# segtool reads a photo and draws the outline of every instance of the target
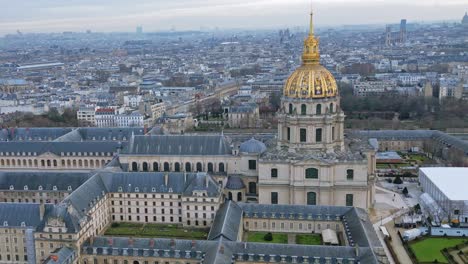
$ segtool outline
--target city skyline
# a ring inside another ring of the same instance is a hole
[[[168,2],[142,0],[135,4],[130,5],[127,1],[121,0],[109,2],[105,0],[101,1],[69,1],[60,5],[51,0],[13,2],[0,1],[7,11],[0,19],[0,35],[15,33],[18,30],[25,33],[56,32],[69,31],[84,31],[89,30],[101,32],[134,32],[136,26],[141,25],[146,32],[174,29],[179,30],[197,30],[201,28],[212,29],[216,27],[223,29],[269,29],[304,25],[306,18],[304,14],[309,12],[310,4],[308,0],[277,0],[269,1],[259,0],[249,1],[243,0],[234,2],[225,0],[220,1],[204,0],[191,1],[181,0]],[[414,0],[409,4],[404,1],[390,1],[386,0],[374,1],[339,0],[327,1],[317,0],[313,2],[314,10],[317,14],[315,18],[317,27],[329,26],[397,23],[402,18],[407,18],[410,23],[416,21],[445,21],[459,20],[467,8],[461,0],[431,1]]]

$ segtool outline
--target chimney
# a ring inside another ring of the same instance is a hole
[[[188,173],[184,172],[184,183],[188,182],[187,181],[187,174]]]
[[[219,253],[222,254],[224,254],[224,247],[222,244],[219,249]]]
[[[205,187],[208,188],[209,184],[209,182],[208,175],[205,175]]]
[[[197,241],[193,240],[191,242],[191,247],[192,249],[195,248],[196,242]]]
[[[133,247],[133,242],[134,244],[133,238],[129,238],[128,241],[128,243],[129,247]]]
[[[44,217],[45,211],[45,206],[44,202],[40,202],[39,209],[39,210],[40,221],[42,221]]]
[[[165,173],[164,176],[164,180],[165,186],[168,186],[168,173]]]
[[[171,247],[175,247],[175,240],[173,239],[170,240],[170,245]]]
[[[152,249],[154,247],[155,243],[154,239],[152,239],[149,241],[149,245]]]
[[[357,243],[355,245],[355,251],[356,259],[359,259],[359,247]]]
[[[113,240],[114,239],[110,238],[108,240],[108,245],[111,246],[113,245]]]

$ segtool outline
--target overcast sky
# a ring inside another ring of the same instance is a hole
[[[248,29],[263,28],[276,28],[290,26],[307,25],[310,6],[310,0],[0,0],[0,35],[13,33],[17,30],[24,32],[45,32],[84,31],[88,29],[95,31],[134,31],[137,25],[142,25],[145,32],[152,31],[168,30],[173,27],[177,30],[181,30],[219,27],[220,29],[227,28],[244,28]],[[386,23],[398,23],[401,18],[407,18],[409,23],[416,21],[460,20],[468,7],[468,0],[313,0],[315,22],[318,27],[323,26]]]

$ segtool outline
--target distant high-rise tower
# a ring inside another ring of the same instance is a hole
[[[406,21],[407,23],[406,19],[402,19],[400,25],[400,44],[406,43],[407,34],[406,25]]]
[[[391,46],[392,44],[392,36],[391,27],[392,26],[388,25],[387,24],[386,29],[385,42],[386,46]]]
[[[138,34],[142,34],[143,33],[143,29],[142,26],[137,26],[136,29],[136,33]]]

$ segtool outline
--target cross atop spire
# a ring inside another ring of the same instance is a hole
[[[309,36],[313,36],[314,34],[313,18],[313,11],[311,6],[310,19],[310,25],[309,32]]]

